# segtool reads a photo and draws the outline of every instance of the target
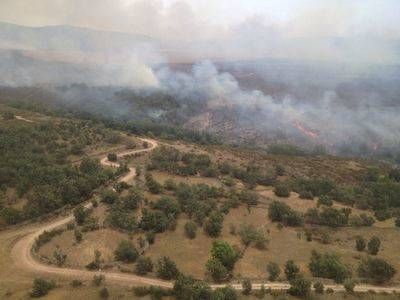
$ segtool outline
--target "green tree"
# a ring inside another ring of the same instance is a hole
[[[271,281],[276,281],[279,277],[281,271],[279,266],[278,264],[274,262],[270,262],[267,266],[267,270],[269,274],[268,280]]]
[[[360,277],[365,278],[371,281],[376,284],[381,284],[388,281],[395,275],[396,271],[393,266],[389,264],[389,263],[382,259],[368,257],[370,258],[364,259],[359,263],[358,269],[358,273]]]
[[[211,300],[237,300],[238,298],[236,290],[230,286],[226,286],[222,288],[217,288],[214,292],[212,296]]]
[[[41,278],[36,278],[35,280],[34,278],[32,290],[30,294],[31,297],[36,297],[34,298],[41,297],[47,295],[49,291],[55,287],[55,283]]]
[[[190,239],[194,239],[196,237],[197,225],[192,221],[188,221],[185,225],[184,227],[186,236]]]
[[[212,246],[211,253],[212,258],[214,258],[220,261],[227,269],[229,271],[233,270],[235,264],[239,257],[239,256],[236,250],[228,243],[224,241],[218,240],[214,241]]]
[[[359,236],[356,239],[356,247],[357,251],[364,251],[364,250],[366,247],[366,241],[363,237]]]
[[[119,244],[117,248],[114,252],[115,258],[120,261],[122,261],[128,263],[134,262],[138,257],[139,255],[138,251],[132,243],[132,242],[126,240],[122,240]]]
[[[75,229],[74,232],[75,241],[78,243],[80,243],[81,242],[83,238],[83,234],[82,233],[79,229]]]
[[[87,213],[83,205],[78,205],[73,211],[73,213],[75,220],[78,225],[82,225],[85,221],[87,216]]]
[[[318,281],[316,282],[315,282],[313,286],[316,293],[321,294],[325,293],[324,292],[324,284],[322,282]]]
[[[101,198],[102,202],[106,203],[107,204],[111,204],[109,205],[116,203],[118,199],[118,193],[110,189],[105,189],[101,194]]]
[[[276,196],[280,197],[284,197],[286,198],[290,196],[290,192],[289,187],[285,184],[281,183],[276,185],[275,186],[274,192]]]
[[[157,275],[161,278],[165,280],[169,280],[176,279],[179,274],[179,271],[175,263],[168,257],[165,256],[160,258],[157,262],[156,271],[157,269]]]
[[[204,228],[205,232],[210,236],[213,237],[217,237],[220,235],[223,225],[223,217],[221,213],[216,211],[215,211],[210,214],[210,216],[205,223]]]
[[[332,200],[329,196],[325,195],[321,195],[318,199],[318,206],[323,205],[324,205],[329,207],[333,205],[333,201]]]
[[[221,282],[227,279],[229,275],[229,273],[227,269],[218,259],[212,258],[207,261],[206,266],[207,273],[210,275],[215,282]]]
[[[298,274],[291,280],[290,285],[290,287],[288,291],[288,293],[294,296],[300,297],[304,297],[308,295],[310,293],[311,289],[311,283],[312,282],[307,279],[306,280],[302,274]]]
[[[285,265],[285,274],[288,281],[289,281],[293,280],[296,276],[297,275],[298,275],[300,271],[299,267],[295,264],[293,260],[288,260]]]
[[[368,250],[371,255],[377,255],[380,249],[381,242],[379,238],[375,236],[373,236],[368,243],[367,248],[368,246]]]
[[[112,162],[116,162],[118,159],[117,154],[113,153],[110,153],[107,155],[108,161]]]
[[[204,282],[195,280],[191,277],[180,275],[176,281],[175,281],[173,289],[173,293],[177,300],[185,300],[189,299],[194,300],[200,300],[211,299],[212,291],[209,285]]]
[[[56,262],[56,265],[60,267],[64,264],[67,258],[67,255],[64,253],[62,251],[58,246],[55,251],[54,249],[53,256]]]
[[[343,285],[346,291],[346,292],[351,293],[355,292],[354,291],[355,286],[355,282],[351,279],[349,278],[347,279],[346,279]]]
[[[314,250],[312,252],[311,259],[309,264],[309,268],[314,277],[319,277],[333,279],[337,283],[343,283],[345,279],[351,277],[351,273],[347,266],[343,264],[338,256],[332,253],[326,253],[322,255]]]
[[[153,264],[151,258],[141,256],[137,261],[136,265],[135,266],[135,273],[142,276],[147,274],[148,272],[152,272],[153,270]]]

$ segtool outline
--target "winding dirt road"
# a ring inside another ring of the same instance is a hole
[[[32,229],[31,231],[16,242],[12,249],[11,255],[15,264],[16,265],[30,271],[41,274],[65,276],[71,278],[92,279],[95,274],[101,274],[105,275],[107,281],[119,284],[130,285],[151,285],[169,288],[173,286],[172,282],[165,281],[158,279],[138,276],[133,274],[119,273],[110,271],[94,272],[80,269],[64,268],[60,268],[42,263],[34,258],[32,251],[33,246],[37,237],[45,231],[49,231],[67,224],[73,220],[73,216],[72,215]],[[357,285],[354,291],[363,292],[374,291],[378,293],[382,292],[389,293],[395,292],[400,294],[400,287],[388,287],[364,285]],[[147,142],[150,147],[138,150],[126,151],[118,154],[118,158],[122,158],[128,156],[150,151],[158,146],[157,141],[149,139],[140,139],[144,142]],[[270,288],[276,290],[287,290],[291,286],[287,283],[273,283],[269,282],[264,284],[265,288]],[[118,180],[127,182],[136,176],[136,169],[131,167],[126,175]],[[107,157],[101,159],[101,164],[106,166],[119,167],[118,163],[108,161]],[[345,290],[342,285],[325,285],[325,288],[330,288],[336,292],[341,292]],[[242,284],[231,284],[232,287],[238,290],[242,289]],[[257,283],[253,283],[253,289],[260,289],[263,284]],[[210,285],[214,289],[226,285]],[[85,205],[86,209],[91,207],[91,203]]]

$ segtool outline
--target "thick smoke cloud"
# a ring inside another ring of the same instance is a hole
[[[377,95],[372,94],[362,98],[343,99],[337,95],[335,89],[323,91],[321,98],[301,100],[288,93],[282,97],[275,97],[264,93],[258,90],[244,90],[231,74],[218,71],[215,65],[209,62],[203,62],[194,66],[189,74],[162,70],[157,73],[161,87],[181,99],[198,97],[201,101],[205,101],[210,110],[233,108],[238,114],[238,123],[244,126],[253,128],[272,137],[277,130],[282,131],[289,136],[302,136],[333,149],[337,150],[339,145],[357,146],[363,144],[368,148],[375,150],[380,146],[397,147],[400,143],[400,124],[397,119],[400,112],[400,103],[387,104]]]

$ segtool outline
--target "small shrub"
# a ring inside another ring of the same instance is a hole
[[[105,280],[105,276],[103,275],[94,275],[93,278],[92,282],[94,286],[99,286],[104,283]]]
[[[108,161],[112,162],[116,162],[118,159],[117,154],[115,153],[110,153],[107,155]]]
[[[134,287],[133,290],[135,296],[139,297],[143,297],[149,295],[150,291],[148,287],[144,286],[137,286],[139,287]]]
[[[362,250],[363,252],[366,247],[366,240],[360,236],[359,235],[356,239],[356,250],[361,252]]]
[[[299,273],[300,271],[299,267],[295,264],[293,260],[288,260],[285,265],[285,274],[288,281],[290,281],[294,279]]]
[[[117,248],[114,253],[117,260],[129,263],[133,262],[138,258],[139,254],[138,250],[135,247],[130,241],[122,240],[119,244]]]
[[[324,286],[322,282],[318,281],[316,282],[315,282],[313,286],[316,293],[321,294],[323,294],[324,290]]]
[[[275,281],[277,280],[279,276],[281,271],[279,266],[278,264],[274,262],[270,262],[267,266],[267,270],[269,274],[268,280],[271,281]]]
[[[368,243],[367,248],[368,246],[368,252],[372,255],[377,255],[379,251],[381,242],[379,238],[375,236],[373,236]]]
[[[157,275],[161,278],[165,280],[167,280],[176,279],[179,274],[179,271],[175,263],[168,257],[164,256],[159,259],[157,263]]]
[[[83,285],[83,282],[80,280],[74,279],[76,280],[72,280],[70,286],[71,284],[71,287],[75,288],[79,287]]]
[[[249,279],[245,279],[244,281],[243,279],[242,286],[242,293],[245,295],[250,295],[252,290],[252,284],[250,280]]]
[[[139,257],[135,266],[135,273],[139,275],[145,275],[149,272],[152,272],[153,270],[153,264],[151,258],[147,257]]]
[[[290,191],[288,186],[284,184],[281,183],[276,185],[274,191],[275,195],[279,197],[284,197],[286,198],[290,196]]]
[[[298,274],[295,278],[290,281],[290,285],[291,285],[288,291],[289,294],[295,296],[300,297],[304,297],[308,295],[310,293],[311,289],[311,282],[302,275]]]
[[[185,225],[184,227],[186,236],[190,239],[194,239],[196,237],[197,225],[192,221],[188,221]]]
[[[35,298],[40,297],[47,295],[49,291],[55,287],[55,283],[51,281],[48,281],[44,279],[40,278],[36,278],[33,282],[33,286],[30,295]]]
[[[355,282],[351,279],[347,279],[347,281],[346,279],[343,285],[346,291],[346,292],[351,293],[355,292],[354,291],[355,286]]]
[[[99,295],[101,299],[108,299],[109,297],[109,292],[107,288],[105,287],[104,287],[99,291]]]

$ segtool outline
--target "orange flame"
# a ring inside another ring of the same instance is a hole
[[[294,121],[294,126],[306,135],[314,139],[318,138],[318,134],[315,132],[311,130],[306,128],[298,121]]]

